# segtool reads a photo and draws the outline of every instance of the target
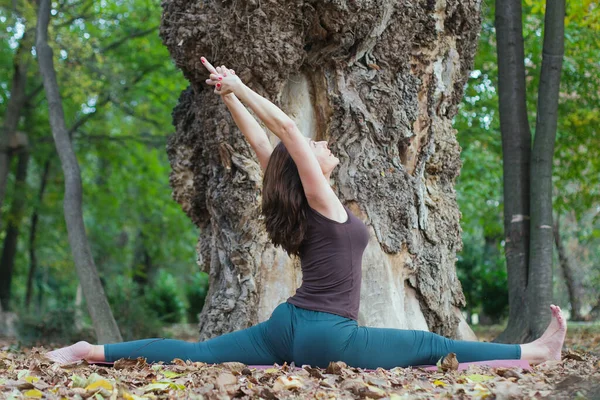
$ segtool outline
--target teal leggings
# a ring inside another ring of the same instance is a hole
[[[114,344],[108,344],[104,346],[106,361],[112,362],[118,359],[144,357],[149,362],[171,362],[174,358],[211,363],[235,361],[250,365],[268,365],[294,362],[299,366],[327,367],[330,361],[343,361],[351,366],[370,369],[402,367],[434,364],[442,357],[453,351],[460,362],[467,362],[500,359],[520,359],[520,346],[478,342],[456,341],[425,331],[359,327],[355,320],[328,313],[303,309],[284,302],[275,309],[269,320],[249,328],[197,343],[166,339],[150,339]]]

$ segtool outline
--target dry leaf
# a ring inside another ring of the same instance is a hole
[[[443,372],[451,371],[455,371],[458,370],[459,364],[455,353],[449,353],[449,354],[439,360],[437,364],[439,370]]]

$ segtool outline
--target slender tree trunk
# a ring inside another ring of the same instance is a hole
[[[274,307],[292,295],[300,281],[298,262],[267,241],[260,209],[262,179],[258,163],[218,97],[203,83],[207,75],[199,60],[201,55],[234,68],[248,85],[277,103],[294,118],[305,136],[328,141],[341,162],[334,175],[336,193],[369,226],[371,239],[363,258],[363,279],[359,323],[377,326],[427,329],[450,336],[468,335],[468,329],[459,328],[458,307],[464,306],[464,297],[455,270],[455,255],[461,247],[459,216],[453,185],[460,168],[459,149],[451,123],[463,94],[463,86],[472,65],[480,24],[479,1],[398,1],[318,2],[282,0],[261,8],[259,3],[204,2],[201,8],[196,3],[165,0],[161,33],[163,40],[191,85],[182,95],[173,115],[177,133],[170,138],[167,150],[172,167],[171,182],[175,198],[200,229],[199,262],[210,275],[210,287],[200,320],[201,339],[243,328],[268,318]]]
[[[65,124],[64,115],[53,63],[53,55],[47,39],[48,26],[50,15],[50,0],[40,0],[38,14],[36,49],[49,107],[49,113],[53,136],[63,169],[65,177],[65,190],[64,209],[69,241],[80,282],[84,292],[89,313],[90,313],[99,343],[117,342],[122,340],[120,333],[111,311],[94,263],[86,234],[82,216],[82,192],[80,171]]]
[[[20,43],[14,58],[13,65],[14,70],[10,93],[11,95],[7,107],[2,130],[0,133],[0,210],[4,201],[7,177],[9,172],[10,158],[10,148],[15,146],[11,142],[15,140],[14,138],[16,134],[20,117],[25,103],[25,94],[29,56],[28,54],[31,48],[31,41],[28,34],[25,33]]]
[[[25,305],[28,310],[30,307],[33,288],[33,283],[37,270],[36,240],[37,234],[37,229],[39,218],[39,210],[43,202],[43,198],[47,184],[50,171],[52,155],[45,161],[40,181],[40,185],[37,198],[37,202],[35,203],[30,222],[29,239],[29,267],[26,292],[25,301]]]
[[[496,0],[496,30],[498,61],[498,79],[500,124],[502,137],[503,159],[504,213],[505,245],[508,276],[509,304],[509,317],[507,329],[496,339],[502,342],[522,343],[528,335],[528,323],[529,311],[526,293],[528,279],[530,203],[529,192],[531,135],[527,117],[523,38],[522,33],[522,15],[521,0]]]
[[[554,227],[554,238],[559,260],[559,264],[563,272],[569,295],[569,299],[571,306],[571,320],[578,321],[583,321],[584,318],[581,312],[582,308],[582,302],[584,298],[584,291],[577,273],[576,269],[564,245],[560,232],[560,225],[559,216],[557,215]]]
[[[0,285],[0,299],[4,309],[10,312],[11,289],[12,278],[19,234],[19,230],[21,225],[26,199],[26,181],[29,157],[29,151],[28,147],[22,147],[17,154],[18,159],[15,180],[15,186],[14,195],[7,223],[6,234],[4,240],[2,254],[0,258],[0,277],[2,277]]]
[[[564,32],[565,0],[547,0],[544,30],[543,54],[538,96],[536,131],[532,150],[531,179],[531,231],[528,282],[528,301],[530,316],[531,339],[540,337],[546,329],[551,317],[550,305],[553,299],[553,250],[552,173],[554,146],[556,138],[558,101],[561,73],[564,51]]]

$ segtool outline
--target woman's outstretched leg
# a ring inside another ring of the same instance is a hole
[[[46,356],[51,360],[63,364],[67,364],[84,359],[90,362],[113,362],[121,358],[133,358],[144,357],[149,363],[162,361],[168,363],[177,358],[184,360],[199,361],[209,363],[219,363],[231,361],[236,361],[248,364],[270,365],[284,362],[276,353],[269,339],[272,335],[266,332],[269,328],[267,322],[249,328],[224,335],[202,342],[192,343],[178,340],[166,339],[150,339],[103,345],[92,345],[86,342],[79,342],[71,346],[50,352]]]
[[[502,359],[524,359],[533,363],[539,363],[547,360],[560,359],[560,353],[566,332],[566,324],[559,307],[552,306],[553,319],[543,336],[539,339],[531,343],[522,345],[511,345],[492,343],[460,341],[452,340],[429,332],[421,331],[357,327],[348,339],[340,358],[350,365],[365,368],[375,368],[379,367],[388,368],[434,364],[442,357],[451,352],[456,353],[459,362],[469,362]]]

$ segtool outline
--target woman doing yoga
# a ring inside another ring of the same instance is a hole
[[[566,323],[559,308],[551,305],[552,321],[542,337],[531,343],[520,345],[457,341],[424,331],[361,327],[357,325],[361,280],[361,259],[368,240],[367,227],[341,203],[328,183],[330,175],[339,162],[327,147],[327,142],[307,139],[288,116],[273,104],[246,86],[233,71],[222,66],[215,68],[202,58],[203,63],[211,74],[206,83],[214,87],[230,111],[235,122],[256,153],[264,173],[262,209],[268,234],[275,245],[280,245],[291,255],[300,256],[303,280],[295,295],[276,308],[268,320],[249,328],[197,343],[166,339],[148,339],[115,344],[97,345],[82,342],[48,353],[47,357],[56,362],[69,363],[84,359],[90,362],[112,362],[118,359],[144,357],[149,362],[171,362],[174,358],[211,363],[235,361],[250,365],[268,365],[294,362],[297,366],[305,364],[326,368],[330,361],[343,361],[352,366],[372,369],[434,364],[443,356],[453,351],[460,362],[506,359],[524,359],[533,363],[559,358],[566,331]],[[245,107],[249,107],[281,141],[273,150],[266,134]]]

